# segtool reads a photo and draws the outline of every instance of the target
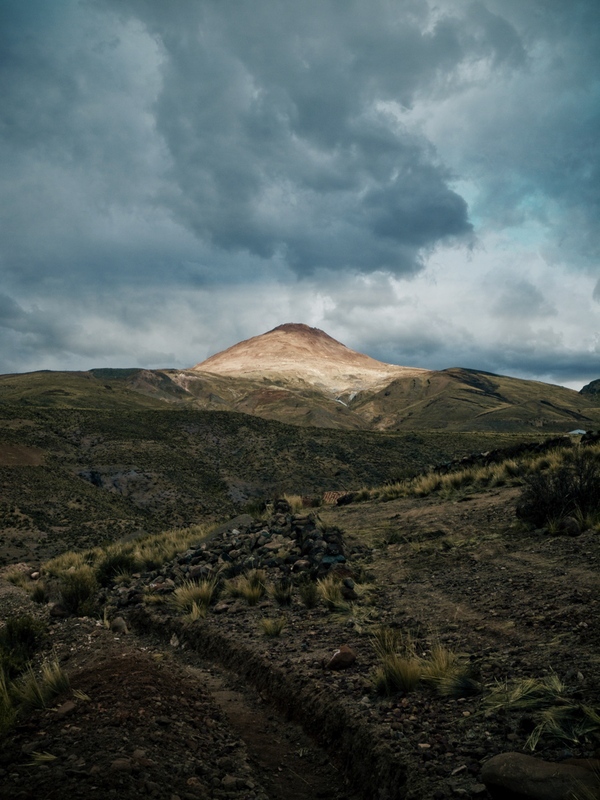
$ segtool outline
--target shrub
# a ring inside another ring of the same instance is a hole
[[[48,602],[48,595],[45,584],[41,580],[37,583],[36,583],[30,595],[33,602],[41,604],[44,604]]]
[[[539,471],[532,473],[524,478],[524,487],[517,508],[517,514],[521,519],[538,527],[546,525],[552,520],[559,520],[569,516],[579,515],[584,517],[600,512],[600,462],[595,452],[581,451],[568,460],[564,460],[558,468],[544,472]]]
[[[95,597],[98,590],[98,585],[94,571],[90,566],[85,565],[77,569],[63,574],[59,582],[59,589],[61,601],[67,611],[78,616],[87,616],[93,612],[95,605]]]
[[[130,575],[138,569],[139,565],[133,553],[118,549],[113,551],[109,550],[95,568],[96,577],[101,586],[105,587],[115,582],[117,577],[123,575]]]
[[[46,628],[42,622],[28,615],[8,619],[5,625],[0,631],[0,668],[9,680],[24,670],[28,662],[39,648],[44,640]]]

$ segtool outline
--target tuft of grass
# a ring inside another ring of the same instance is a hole
[[[378,694],[391,695],[401,692],[408,692],[413,690],[420,680],[422,673],[422,666],[420,660],[415,657],[401,655],[394,653],[382,657],[380,666],[376,668],[372,679],[374,687]]]
[[[292,603],[292,592],[293,586],[292,581],[288,578],[284,578],[274,584],[270,589],[270,594],[279,606],[290,606]]]
[[[79,552],[68,551],[44,563],[42,567],[43,574],[53,577],[58,578],[70,570],[76,570],[86,565],[85,553]]]
[[[41,604],[47,603],[49,599],[48,593],[44,581],[38,581],[31,592],[30,596],[33,602]]]
[[[20,588],[29,588],[31,584],[31,580],[28,574],[20,569],[13,569],[6,573],[5,574],[5,579],[12,584]]]
[[[168,596],[154,591],[150,589],[145,589],[143,596],[143,602],[148,605],[161,605],[166,604],[168,600]]]
[[[59,581],[59,590],[61,602],[68,611],[77,616],[87,616],[92,614],[95,609],[95,603],[98,586],[94,570],[88,565],[83,565],[77,569],[63,573]]]
[[[309,578],[307,578],[300,583],[299,584],[299,592],[302,603],[309,609],[314,608],[318,605],[319,599],[319,594],[317,584]]]
[[[381,625],[374,630],[371,642],[377,654],[380,658],[397,653],[403,650],[410,649],[414,654],[414,647],[407,648],[406,641],[400,630],[385,625]]]
[[[81,552],[68,551],[45,563],[42,567],[43,574],[58,578],[70,571],[76,570],[89,565],[98,571],[98,581],[110,583],[118,573],[131,573],[141,569],[148,570],[158,569],[165,563],[173,559],[176,555],[200,544],[210,534],[210,530],[201,525],[195,525],[188,528],[167,530],[159,534],[152,534],[130,542],[111,544],[104,548],[97,547]]]
[[[215,595],[217,587],[217,581],[214,579],[206,579],[199,582],[188,580],[184,581],[182,585],[176,588],[171,597],[173,604],[181,611],[196,615],[196,620],[202,613],[205,617],[208,608]]]
[[[287,619],[284,617],[279,617],[277,618],[264,618],[259,621],[259,624],[263,634],[269,637],[279,637],[288,623]]]
[[[316,583],[318,595],[326,606],[331,611],[346,611],[348,608],[348,604],[343,598],[340,579],[334,575],[328,575],[321,579],[318,579]]]
[[[476,693],[479,689],[478,683],[474,680],[471,666],[461,661],[458,655],[438,644],[432,647],[429,657],[423,661],[423,680],[432,684],[442,696],[460,697]]]
[[[8,681],[1,663],[0,666],[0,736],[4,735],[16,723],[17,712],[11,694],[10,694]]]
[[[304,506],[302,497],[298,495],[294,495],[284,494],[283,499],[288,502],[290,506],[292,514],[298,514],[302,513]]]
[[[225,593],[231,597],[241,597],[245,599],[251,607],[256,605],[266,592],[266,574],[264,570],[256,569],[248,571],[245,575],[238,576],[225,582]]]
[[[50,763],[57,759],[58,757],[46,751],[40,752],[34,750],[31,754],[32,758],[31,762],[29,762],[29,766],[40,766],[45,764]]]
[[[186,621],[193,622],[202,619],[206,618],[208,606],[194,601],[189,612],[185,617]]]
[[[46,708],[52,700],[59,696],[69,689],[69,679],[56,660],[52,661],[46,661],[42,664],[40,677],[36,676],[31,665],[27,669],[23,675],[12,684],[12,691],[21,708],[26,711],[38,708]]]

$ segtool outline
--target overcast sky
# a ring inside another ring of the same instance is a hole
[[[353,348],[390,363],[436,368],[461,366],[580,387],[600,374],[600,2],[588,0],[133,0],[0,0],[0,372],[116,366],[186,367],[238,341],[290,321],[316,326]]]

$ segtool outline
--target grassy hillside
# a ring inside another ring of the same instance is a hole
[[[515,441],[523,437],[484,433],[466,434],[441,431],[402,434],[305,428],[273,422],[238,413],[201,411],[151,401],[134,395],[134,403],[127,403],[128,392],[101,388],[97,396],[67,382],[60,387],[72,392],[77,408],[64,408],[68,396],[48,393],[48,386],[39,385],[37,399],[31,390],[19,403],[0,402],[0,521],[5,557],[14,560],[33,552],[45,556],[67,547],[82,547],[140,532],[151,532],[230,515],[239,510],[249,499],[287,492],[309,494],[379,485],[436,462]],[[96,387],[98,379],[81,385]],[[117,399],[111,408],[107,394]],[[88,408],[95,401],[99,407]]]
[[[469,370],[456,368],[432,373],[422,377],[397,380],[375,394],[358,395],[350,404],[351,410],[379,429],[413,430],[417,429],[486,430],[502,432],[536,430],[544,433],[565,432],[575,428],[591,429],[600,426],[600,405],[593,398],[559,386]]]

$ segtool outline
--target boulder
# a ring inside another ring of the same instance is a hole
[[[110,628],[113,633],[124,635],[128,634],[128,630],[127,625],[125,621],[122,616],[117,616],[111,621]]]
[[[324,665],[325,669],[336,670],[341,670],[349,668],[356,660],[356,655],[352,649],[345,645],[343,645],[335,651],[329,661]]]
[[[482,766],[481,779],[494,800],[571,800],[579,792],[583,797],[587,791],[590,797],[600,796],[600,777],[588,768],[576,764],[547,762],[537,758],[519,753],[510,752],[494,756]]]

